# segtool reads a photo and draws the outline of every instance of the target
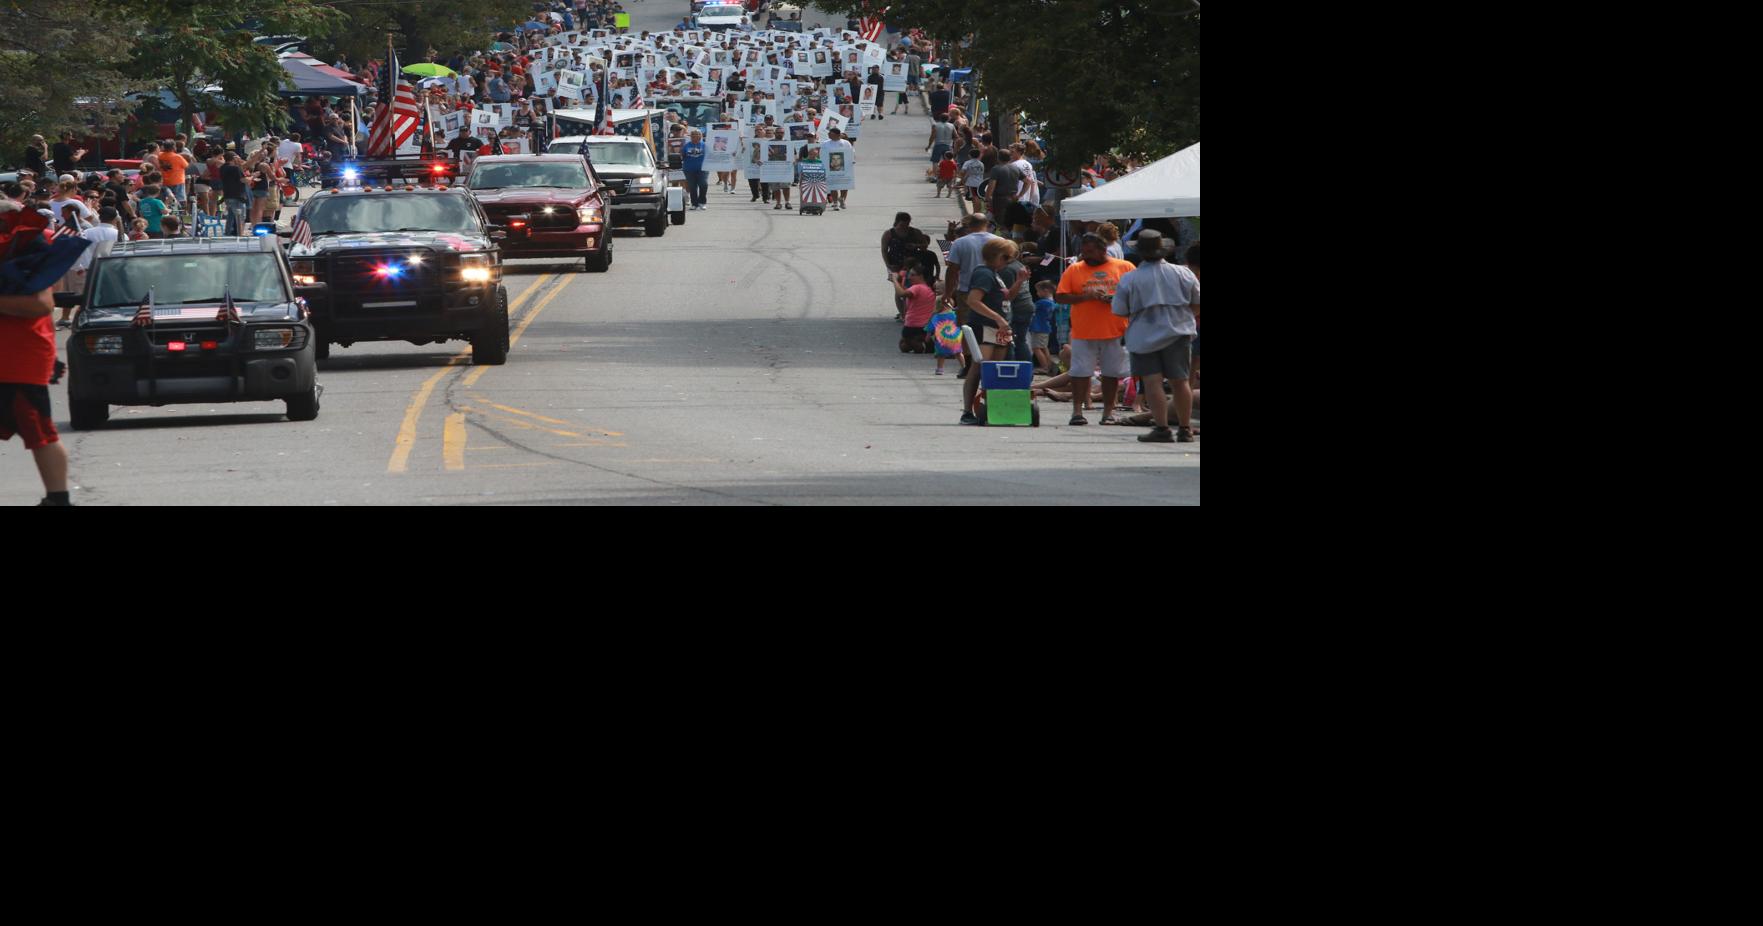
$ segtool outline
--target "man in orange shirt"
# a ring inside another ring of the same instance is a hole
[[[1071,362],[1070,373],[1074,412],[1069,424],[1073,426],[1088,425],[1083,413],[1084,397],[1090,396],[1090,377],[1100,372],[1103,386],[1104,410],[1103,425],[1119,424],[1113,414],[1121,380],[1131,376],[1130,356],[1122,342],[1130,320],[1113,314],[1111,302],[1121,277],[1135,269],[1131,262],[1110,258],[1106,242],[1099,235],[1087,234],[1080,239],[1080,260],[1066,270],[1055,297],[1056,304],[1071,305]]]
[[[189,156],[177,153],[172,143],[160,143],[151,147],[157,151],[155,156],[163,175],[164,186],[171,191],[180,205],[187,204],[186,170],[193,162]]]

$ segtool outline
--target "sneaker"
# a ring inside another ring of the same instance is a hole
[[[76,507],[70,502],[55,502],[46,497],[42,499],[37,507]]]
[[[945,375],[945,371],[942,369],[936,369],[934,372],[936,376],[941,376]]]
[[[1180,427],[1177,432],[1176,443],[1192,443],[1195,439],[1190,428],[1184,427]]]
[[[1168,428],[1153,428],[1152,431],[1138,438],[1139,442],[1148,443],[1176,443],[1177,439],[1173,431]]]
[[[966,426],[978,426],[981,422],[976,416],[971,413],[964,413],[961,418],[960,424]]]

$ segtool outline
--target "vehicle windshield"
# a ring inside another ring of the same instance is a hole
[[[157,306],[197,303],[220,303],[229,292],[237,303],[291,303],[276,255],[266,253],[195,254],[100,260],[95,267],[96,276],[92,309],[126,308],[131,311],[145,302],[150,291]]]
[[[737,17],[743,15],[743,8],[738,6],[707,6],[702,9],[700,16],[705,18],[728,17]]]
[[[579,154],[582,148],[582,144],[578,142],[554,142],[546,148],[547,152],[553,154]]]
[[[315,199],[301,216],[309,223],[313,235],[407,231],[423,231],[479,234],[483,231],[477,215],[463,195],[436,195],[404,192],[386,195],[329,196]]]
[[[721,118],[721,104],[717,101],[687,102],[670,101],[658,104],[657,108],[668,110],[678,113],[691,126],[701,128]]]
[[[538,162],[532,163],[481,164],[472,172],[468,186],[474,190],[517,188],[538,188],[549,187],[571,189],[587,189],[590,184],[585,167],[577,162]]]
[[[633,144],[588,144],[589,160],[598,168],[614,168],[625,167],[646,168],[651,165],[645,145]]]

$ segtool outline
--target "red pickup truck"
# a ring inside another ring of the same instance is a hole
[[[610,195],[585,157],[578,154],[491,156],[477,158],[467,182],[467,187],[488,215],[493,226],[508,233],[501,245],[505,259],[575,257],[583,258],[587,272],[606,272],[612,264],[614,243],[608,214]]]

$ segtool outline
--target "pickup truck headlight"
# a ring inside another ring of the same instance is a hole
[[[253,332],[255,350],[276,350],[285,349],[294,345],[296,338],[296,330],[289,328],[277,328],[273,329],[259,329]]]
[[[460,271],[462,281],[468,283],[488,283],[493,279],[491,255],[485,254],[467,254],[460,256]]]
[[[124,339],[122,335],[88,335],[85,339],[85,345],[88,352],[95,355],[117,355],[122,353],[124,348]]]
[[[604,215],[603,210],[599,207],[581,207],[578,211],[579,220],[584,224],[601,224],[604,220]]]
[[[317,273],[317,262],[309,260],[298,260],[291,262],[292,274],[306,276],[315,276]]]

